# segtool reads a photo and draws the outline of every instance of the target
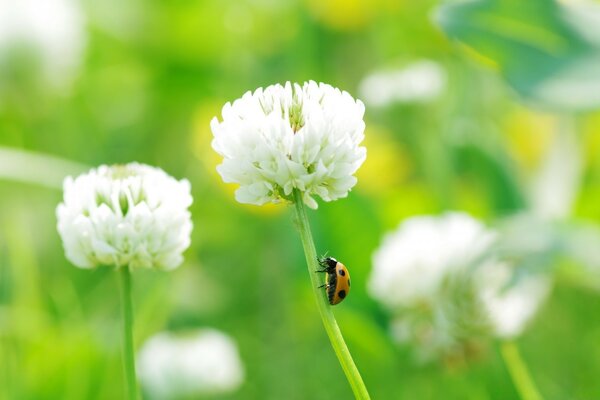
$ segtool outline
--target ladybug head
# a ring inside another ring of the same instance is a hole
[[[338,262],[335,258],[331,257],[327,257],[323,259],[323,263],[327,264],[327,266],[331,268],[335,268]]]

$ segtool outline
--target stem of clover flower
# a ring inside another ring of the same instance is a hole
[[[303,245],[310,277],[319,312],[330,341],[343,370],[355,396],[356,399],[370,399],[368,392],[360,374],[353,360],[336,321],[330,306],[326,298],[325,291],[317,287],[321,284],[316,271],[321,268],[318,264],[317,255],[301,193],[298,189],[294,189],[294,200],[298,227]]]
[[[510,341],[506,341],[501,344],[501,353],[510,375],[517,390],[522,400],[542,400],[543,398],[538,390],[520,353],[518,348],[514,342]]]
[[[127,399],[132,400],[138,400],[138,390],[135,367],[135,357],[133,341],[133,312],[131,290],[131,275],[129,266],[123,266],[119,269],[120,277],[121,297],[123,320],[123,360],[128,394]]]

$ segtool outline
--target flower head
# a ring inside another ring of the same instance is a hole
[[[399,342],[413,341],[419,345],[419,356],[426,359],[441,355],[445,358],[474,356],[482,345],[482,339],[491,336],[506,338],[518,336],[537,311],[549,292],[550,282],[545,276],[528,276],[516,280],[513,268],[509,264],[496,260],[491,251],[499,234],[485,227],[481,222],[464,213],[451,213],[437,217],[427,216],[415,217],[403,222],[397,230],[387,235],[382,245],[373,255],[374,266],[369,282],[369,291],[372,296],[386,306],[392,315],[392,333]]]
[[[128,266],[132,268],[148,268],[173,269],[183,261],[182,253],[189,245],[192,226],[191,217],[188,207],[192,204],[188,180],[177,181],[160,169],[137,163],[131,163],[126,165],[101,166],[75,178],[67,177],[64,182],[64,200],[57,208],[58,230],[63,242],[67,258],[78,267],[91,268],[100,265]]]
[[[364,137],[364,105],[345,92],[326,84],[311,81],[301,85],[288,82],[283,86],[278,84],[244,94],[243,97],[225,105],[222,111],[223,122],[215,118],[210,122],[214,137],[212,145],[216,152],[223,156],[223,162],[217,168],[224,182],[240,184],[235,196],[239,202],[259,205],[291,198],[293,189],[299,189],[303,194],[303,200],[310,207],[317,208],[317,204],[312,196],[317,195],[327,202],[345,197],[357,181],[353,175],[366,158],[366,149],[359,146]]]
[[[184,396],[203,394],[212,394],[233,391],[241,385],[244,379],[244,370],[234,341],[228,336],[214,329],[204,329],[181,336],[164,332],[151,337],[142,347],[138,357],[138,372],[142,384],[154,398],[178,398]]]
[[[494,239],[494,234],[478,221],[465,214],[459,213],[449,213],[441,217],[427,216],[414,217],[402,223],[397,230],[385,236],[383,243],[373,256],[373,269],[369,283],[369,290],[372,296],[391,308],[411,306],[431,300],[439,290],[446,277],[453,272],[467,267],[483,254]]]

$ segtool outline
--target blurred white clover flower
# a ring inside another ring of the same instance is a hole
[[[258,205],[292,199],[292,189],[299,189],[303,194],[303,200],[310,208],[317,208],[317,203],[312,196],[317,195],[327,202],[345,197],[358,180],[353,175],[366,158],[366,149],[359,146],[364,137],[364,104],[346,92],[326,84],[310,81],[301,85],[288,82],[284,86],[277,84],[246,93],[239,99],[225,105],[222,110],[222,123],[216,117],[210,122],[214,137],[212,146],[216,152],[223,156],[223,162],[216,168],[225,182],[240,184],[235,195],[238,202]]]
[[[429,301],[435,296],[444,280],[448,275],[469,265],[482,255],[494,240],[495,234],[478,221],[463,213],[449,213],[440,217],[428,216],[413,217],[403,222],[397,230],[386,235],[381,246],[373,253],[373,269],[368,283],[371,296],[381,302],[389,308],[406,307]]]
[[[193,395],[231,392],[238,388],[244,381],[244,369],[235,342],[228,336],[218,330],[210,329],[204,329],[181,336],[164,332],[153,336],[143,344],[138,356],[138,373],[142,386],[146,389],[148,396],[154,398],[167,399]]]
[[[92,268],[100,265],[127,266],[131,268],[154,268],[168,270],[175,268],[183,261],[182,252],[189,247],[192,227],[191,215],[188,209],[192,202],[189,182],[185,180],[177,181],[158,168],[136,163],[123,165],[101,166],[75,178],[67,177],[64,182],[64,200],[57,208],[58,231],[62,239],[67,259],[80,268]]]
[[[498,235],[495,231],[488,229],[479,221],[464,213],[449,213],[438,217],[428,216],[413,217],[403,222],[398,229],[385,237],[382,246],[373,254],[373,270],[369,279],[368,288],[370,295],[384,305],[392,314],[392,333],[399,342],[414,340],[430,349],[437,348],[444,352],[444,346],[456,350],[464,340],[468,347],[474,344],[468,337],[476,339],[483,334],[506,338],[518,337],[546,298],[550,288],[550,280],[542,276],[529,276],[513,281],[513,272],[509,265],[494,260],[489,253]]]
[[[378,71],[372,73],[363,78],[359,86],[359,93],[367,105],[375,107],[384,107],[394,103],[426,103],[435,100],[444,90],[446,83],[446,73],[442,66],[434,61],[422,60],[414,62],[403,68]]]
[[[76,70],[81,63],[85,44],[85,32],[83,12],[75,0],[0,0],[0,63],[9,56],[12,50],[26,48],[32,50],[39,56],[42,63],[42,70],[51,83],[61,85],[72,79]]]

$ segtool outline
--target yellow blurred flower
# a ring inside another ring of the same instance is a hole
[[[553,140],[556,123],[556,118],[549,114],[535,113],[519,106],[511,113],[507,117],[504,122],[504,131],[507,139],[510,152],[518,163],[522,167],[529,172],[533,171],[539,166],[548,150]]]
[[[389,10],[397,8],[399,2],[395,2],[384,0],[306,0],[306,4],[309,11],[313,17],[328,27],[340,31],[351,31],[358,30],[366,26],[374,20],[377,15]]]
[[[364,144],[368,151],[368,156],[362,167],[358,170],[356,175],[359,181],[358,190],[368,192],[372,195],[377,195],[401,185],[410,173],[412,169],[409,158],[404,149],[398,142],[393,140],[392,133],[383,126],[379,126],[369,123],[366,129]]]

